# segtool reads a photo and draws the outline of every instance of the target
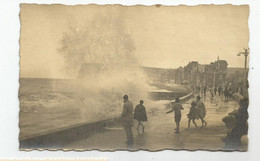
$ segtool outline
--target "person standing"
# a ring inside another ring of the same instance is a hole
[[[203,90],[204,92],[204,96],[206,96],[207,86],[204,86]]]
[[[167,114],[173,112],[174,112],[175,118],[176,127],[175,131],[176,129],[175,133],[179,133],[180,124],[181,116],[181,110],[182,110],[184,109],[180,103],[179,102],[179,98],[176,98],[175,101],[176,104],[173,106],[172,110],[171,110],[165,113]]]
[[[231,86],[230,86],[228,90],[229,94],[228,97],[234,99],[233,96],[233,90]]]
[[[140,100],[140,104],[135,107],[134,116],[134,120],[135,118],[138,122],[137,130],[139,135],[139,127],[142,126],[142,131],[144,134],[144,129],[145,127],[142,122],[148,121],[147,120],[147,116],[145,106],[143,105],[144,101],[142,100]]]
[[[227,86],[224,91],[225,101],[228,101],[229,93],[228,88],[227,90]]]
[[[128,95],[124,95],[123,98],[124,100],[123,111],[121,116],[124,128],[126,133],[127,139],[126,144],[129,145],[133,145],[134,142],[133,137],[132,129],[133,123],[133,107],[132,103],[128,100]]]
[[[214,89],[214,94],[217,95],[217,86],[215,86]]]
[[[211,99],[215,98],[214,97],[214,87],[211,87],[210,89]]]
[[[200,94],[200,86],[198,85],[196,85],[196,93],[199,94]]]
[[[201,128],[203,128],[205,126],[207,126],[207,123],[204,119],[206,115],[206,109],[204,103],[199,100],[201,99],[200,96],[197,96],[197,99],[196,106],[198,110],[198,114],[200,119],[202,123],[202,127]]]
[[[221,94],[222,90],[221,86],[218,86],[218,91],[219,97]]]

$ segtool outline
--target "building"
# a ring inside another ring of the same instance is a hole
[[[226,81],[227,68],[228,64],[225,60],[218,60],[214,62],[212,62],[208,65],[205,66],[204,77],[204,84],[210,87],[217,86],[221,86],[225,85]]]
[[[168,70],[163,68],[149,67],[145,67],[143,66],[142,68],[145,75],[146,73],[147,77],[152,81],[150,82],[164,82],[164,81],[165,77],[164,79],[163,75],[167,76],[165,74],[167,71]]]
[[[182,67],[180,67],[176,69],[175,72],[175,83],[178,84],[184,84],[185,83],[184,76],[184,68]]]
[[[208,86],[210,87],[225,84],[228,64],[225,60],[218,60],[214,62],[212,62],[209,64],[203,64],[205,65],[200,64],[196,61],[189,62],[185,67],[181,67],[177,69],[176,68],[175,77],[175,82],[179,84],[188,84],[194,86]]]
[[[247,74],[249,72],[244,70],[246,69],[242,68],[238,68],[230,67],[229,69],[228,67],[227,74],[227,81],[230,86],[237,87],[243,87],[245,86],[245,82],[247,79]]]
[[[176,74],[175,69],[166,69],[166,71],[165,72],[161,74],[161,81],[162,83],[166,83],[175,84],[175,72]]]
[[[190,84],[197,84],[198,82],[197,83],[198,66],[198,62],[196,61],[191,61],[193,62],[189,62],[189,64],[184,67],[184,81],[185,79],[187,83]]]

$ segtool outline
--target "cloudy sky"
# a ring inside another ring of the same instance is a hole
[[[60,78],[65,77],[64,70],[64,60],[62,56],[58,51],[61,46],[61,41],[63,33],[68,31],[69,27],[79,26],[83,24],[87,24],[95,18],[110,16],[119,19],[120,26],[124,26],[124,31],[130,35],[134,42],[135,47],[134,54],[141,65],[145,66],[171,68],[177,68],[185,65],[190,61],[198,61],[202,64],[207,64],[216,60],[218,56],[222,59],[226,59],[230,67],[243,67],[244,63],[244,57],[237,57],[237,53],[248,47],[249,35],[248,22],[249,10],[249,6],[240,6],[224,5],[218,6],[210,5],[189,7],[185,6],[169,7],[154,7],[136,6],[132,7],[114,6],[98,6],[94,5],[86,6],[34,5],[27,5],[21,5],[21,37],[20,41],[21,71],[21,77],[37,77]]]

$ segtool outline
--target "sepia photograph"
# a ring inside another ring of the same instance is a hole
[[[88,150],[111,151],[123,150],[132,151],[144,150],[148,151],[179,150],[234,151],[244,152],[248,150],[248,115],[249,95],[248,91],[249,53],[249,30],[248,25],[249,5],[225,5],[169,6],[157,5],[149,6],[137,5],[133,6],[113,5],[77,5],[73,6],[54,4],[50,5],[36,4],[20,4],[20,55],[19,100],[20,104],[19,121],[19,149],[24,151],[37,150],[65,150],[84,151]]]

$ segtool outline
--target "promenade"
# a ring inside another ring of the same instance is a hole
[[[187,130],[188,119],[185,115],[189,113],[190,103],[196,99],[193,98],[183,103],[184,110],[182,112],[182,117],[180,130],[180,134],[175,134],[174,131],[175,125],[173,113],[171,114],[164,113],[169,110],[165,107],[161,107],[156,110],[148,111],[148,122],[146,122],[145,133],[138,134],[136,129],[137,123],[136,121],[133,130],[135,144],[129,150],[137,150],[141,149],[154,151],[157,150],[170,149],[179,150],[184,149],[195,150],[199,149],[204,150],[221,150],[225,143],[221,141],[221,138],[226,136],[227,130],[222,120],[222,118],[232,111],[238,108],[238,104],[236,100],[231,100],[225,103],[223,96],[214,96],[214,99],[211,99],[209,92],[208,92],[206,97],[202,97],[202,101],[204,102],[207,109],[207,114],[205,118],[208,124],[206,128],[200,128],[201,124],[200,120],[196,120],[199,127],[197,129],[191,122],[191,128]],[[124,130],[121,126],[120,122],[109,124],[101,130],[86,136],[62,146],[59,148],[85,150],[95,149],[104,150],[125,150],[129,148],[125,143],[126,138]]]

